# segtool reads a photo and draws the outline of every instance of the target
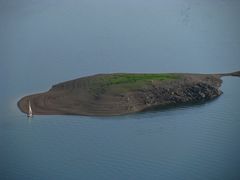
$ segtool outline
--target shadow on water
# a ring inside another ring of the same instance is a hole
[[[221,97],[217,97],[209,100],[204,100],[196,102],[182,103],[178,104],[174,104],[161,106],[161,105],[159,106],[151,107],[144,110],[140,112],[139,113],[139,114],[156,113],[160,112],[173,111],[181,109],[195,108],[209,104],[215,101],[219,98]]]
[[[154,117],[158,116],[162,113],[174,111],[185,110],[189,109],[198,108],[214,102],[215,101],[216,101],[221,97],[216,97],[216,98],[209,100],[201,101],[197,102],[185,103],[168,105],[151,107],[139,112],[132,113],[123,115],[109,116],[94,116],[91,118],[97,119],[95,118],[102,120],[114,120],[139,119],[146,117],[144,116],[149,116]]]

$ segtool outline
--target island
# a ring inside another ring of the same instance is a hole
[[[240,71],[237,72],[221,74],[201,74],[179,73],[163,73],[159,74],[127,73],[99,74],[80,78],[60,83],[52,86],[52,88],[46,92],[26,96],[20,99],[17,104],[20,110],[24,113],[28,113],[29,109],[29,104],[30,102],[33,115],[76,115],[99,116],[105,116],[120,115],[144,111],[158,107],[158,108],[186,103],[193,103],[202,102],[216,98],[222,94],[220,87],[222,82],[221,77],[226,76],[240,76]]]

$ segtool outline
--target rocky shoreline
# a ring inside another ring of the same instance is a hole
[[[26,96],[19,100],[18,105],[19,109],[24,113],[28,113],[28,102],[31,102],[33,113],[35,115],[81,115],[98,116],[119,115],[137,112],[144,111],[153,107],[158,107],[186,103],[192,103],[210,100],[219,96],[223,93],[220,88],[222,82],[221,77],[224,76],[240,76],[240,72],[233,72],[235,73],[221,74],[177,74],[177,73],[165,75],[163,79],[155,78],[142,81],[140,79],[136,79],[131,83],[123,81],[116,82],[116,77],[122,80],[127,74],[102,74],[80,78],[54,85],[48,92]],[[108,82],[109,78],[114,81]],[[132,76],[136,74],[131,74]]]

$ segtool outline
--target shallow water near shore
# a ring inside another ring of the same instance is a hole
[[[144,72],[148,73],[171,72],[202,73],[219,73],[240,70],[239,36],[240,26],[238,22],[240,1],[203,1],[199,2],[186,0],[170,1],[101,1],[54,1],[56,0],[36,2],[35,1],[0,1],[0,18],[2,25],[0,29],[0,64],[1,96],[0,113],[0,180],[57,179],[118,180],[129,179],[133,180],[158,179],[189,179],[193,180],[202,179],[234,180],[240,178],[240,140],[240,93],[240,78],[234,77],[224,77],[222,87],[223,94],[215,100],[200,104],[180,106],[122,116],[106,117],[64,116],[35,116],[30,120],[18,110],[16,103],[22,96],[48,90],[53,84],[87,75],[101,73],[124,72]]]

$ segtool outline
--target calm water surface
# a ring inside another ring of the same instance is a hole
[[[145,179],[220,180],[240,180],[240,117],[240,93],[240,78],[226,77],[222,87],[224,94],[220,97],[211,102],[189,106],[181,106],[174,108],[116,117],[50,116],[36,116],[30,120],[18,110],[16,103],[21,97],[27,94],[48,90],[53,84],[85,75],[100,73],[123,72],[196,72],[204,73],[221,72],[229,72],[240,69],[240,25],[239,21],[240,11],[240,1],[234,0],[204,0],[200,1],[190,0],[124,0],[120,1],[110,0],[99,1],[95,0],[44,0],[40,1],[26,0],[18,1],[0,0],[0,80],[1,84],[0,123],[0,180],[7,180],[79,179],[88,180],[122,180],[126,179],[137,180]]]

